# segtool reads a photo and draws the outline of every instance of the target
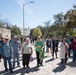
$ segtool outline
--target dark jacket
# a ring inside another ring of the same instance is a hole
[[[76,50],[76,42],[72,41],[71,46],[72,50]]]

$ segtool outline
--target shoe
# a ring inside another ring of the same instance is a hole
[[[38,65],[35,67],[39,67],[39,65]]]
[[[39,66],[43,66],[43,64],[42,64]]]
[[[26,69],[29,69],[31,67],[27,66]]]
[[[13,71],[10,71],[10,73],[13,73]]]
[[[17,66],[20,67],[20,65]]]
[[[57,59],[59,58],[57,57],[56,57]]]
[[[25,66],[23,66],[23,69],[25,69]]]
[[[5,72],[8,72],[8,69],[6,69]]]
[[[11,69],[15,69],[15,67],[14,67]]]

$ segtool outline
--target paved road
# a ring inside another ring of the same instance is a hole
[[[71,63],[72,59],[68,59],[68,64],[66,66],[58,64],[60,63],[59,55],[59,51],[58,54],[58,59],[55,59],[53,60],[51,55],[47,56],[49,55],[45,53],[45,57],[44,62],[43,61],[44,66],[40,66],[38,69],[36,66],[36,57],[35,59],[36,56],[34,51],[33,58],[34,56],[34,61],[32,62],[30,62],[30,69],[27,70],[22,68],[22,63],[21,59],[22,59],[20,56],[20,67],[16,67],[14,70],[14,73],[13,74],[7,73],[5,74],[4,71],[3,62],[0,62],[0,75],[72,75],[76,75],[76,62],[72,62]]]

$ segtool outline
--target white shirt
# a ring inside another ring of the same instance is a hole
[[[25,41],[22,45],[22,46],[24,49],[23,54],[31,54],[32,45],[29,43],[30,44],[26,44]]]

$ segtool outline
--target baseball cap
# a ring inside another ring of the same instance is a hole
[[[14,36],[14,38],[17,38],[17,36]]]

